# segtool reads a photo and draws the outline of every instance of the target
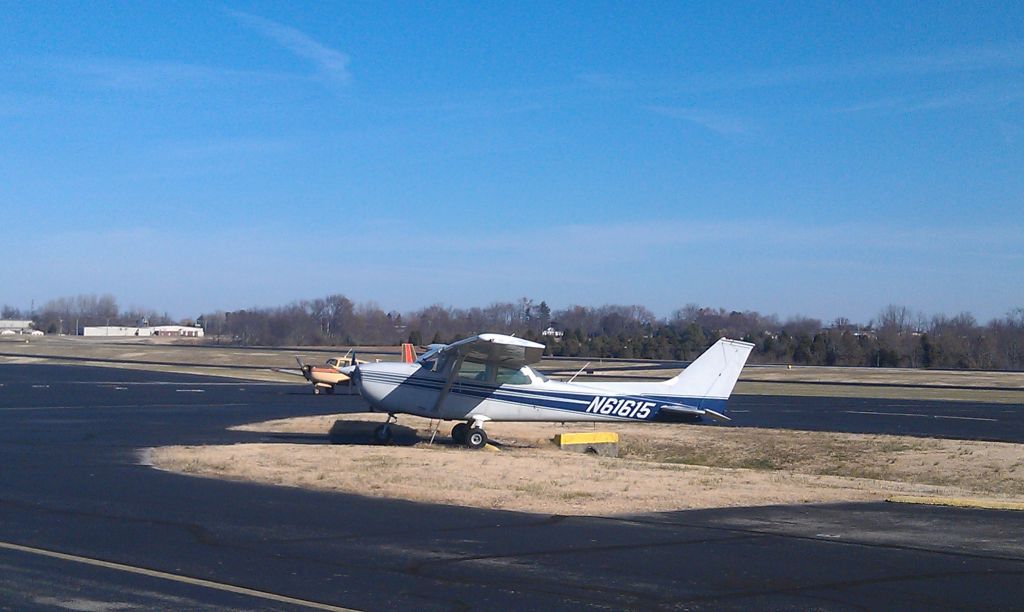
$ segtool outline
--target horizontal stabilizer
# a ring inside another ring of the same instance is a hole
[[[685,416],[700,417],[707,416],[720,421],[731,421],[731,419],[722,413],[706,408],[701,408],[684,405],[672,404],[665,404],[660,407],[658,411],[677,416]]]

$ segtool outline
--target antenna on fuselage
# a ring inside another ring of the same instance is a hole
[[[590,364],[591,366],[591,362],[588,362],[568,380],[567,383],[570,383],[574,381]]]

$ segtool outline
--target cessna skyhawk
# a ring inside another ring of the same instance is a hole
[[[488,421],[615,421],[620,422],[695,421],[705,416],[728,421],[723,410],[753,346],[745,342],[721,338],[677,376],[661,382],[564,382],[547,379],[529,366],[541,359],[545,345],[502,334],[481,334],[452,344],[435,346],[412,363],[378,362],[339,368],[342,373],[350,374],[359,394],[369,402],[372,410],[389,414],[387,420],[374,431],[374,439],[382,444],[392,440],[391,424],[403,413],[433,419],[461,421],[450,432],[456,442],[481,449],[489,440],[483,428]]]

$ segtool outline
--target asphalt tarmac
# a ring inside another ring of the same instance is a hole
[[[909,400],[790,396],[733,395],[727,404],[728,414],[733,420],[730,426],[742,426],[858,433],[872,433],[1024,443],[1024,403],[1017,404],[923,400]],[[1024,402],[1023,390],[1019,395]]]
[[[257,420],[342,411],[360,400],[342,395],[314,397],[306,386],[250,383],[171,374],[70,366],[0,365],[0,607],[11,609],[298,609],[302,607],[456,609],[682,608],[687,609],[853,609],[1018,608],[1024,596],[1024,513],[874,503],[685,511],[618,518],[564,517],[427,505],[198,478],[162,472],[142,464],[139,449],[157,445],[279,440],[273,436],[225,431],[228,426]],[[767,418],[770,410],[808,424],[814,399],[737,397],[730,405],[736,417]],[[834,421],[872,423],[870,412],[932,411],[955,416],[967,407],[928,401],[929,407],[878,400],[856,405]],[[1019,431],[1019,414],[991,417]],[[974,406],[970,415],[989,415],[1007,406]],[[320,445],[328,440],[312,436],[286,439]],[[830,400],[817,409],[831,414],[843,405]]]

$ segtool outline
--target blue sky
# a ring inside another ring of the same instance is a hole
[[[339,293],[403,310],[438,302],[465,307],[528,296],[556,307],[640,302],[662,316],[687,303],[867,322],[890,302],[931,314],[970,311],[983,321],[1024,304],[1024,4],[1020,3],[407,3],[0,3],[0,209],[2,217],[0,302],[19,306],[77,293],[114,293],[121,304],[168,310],[178,317]]]

